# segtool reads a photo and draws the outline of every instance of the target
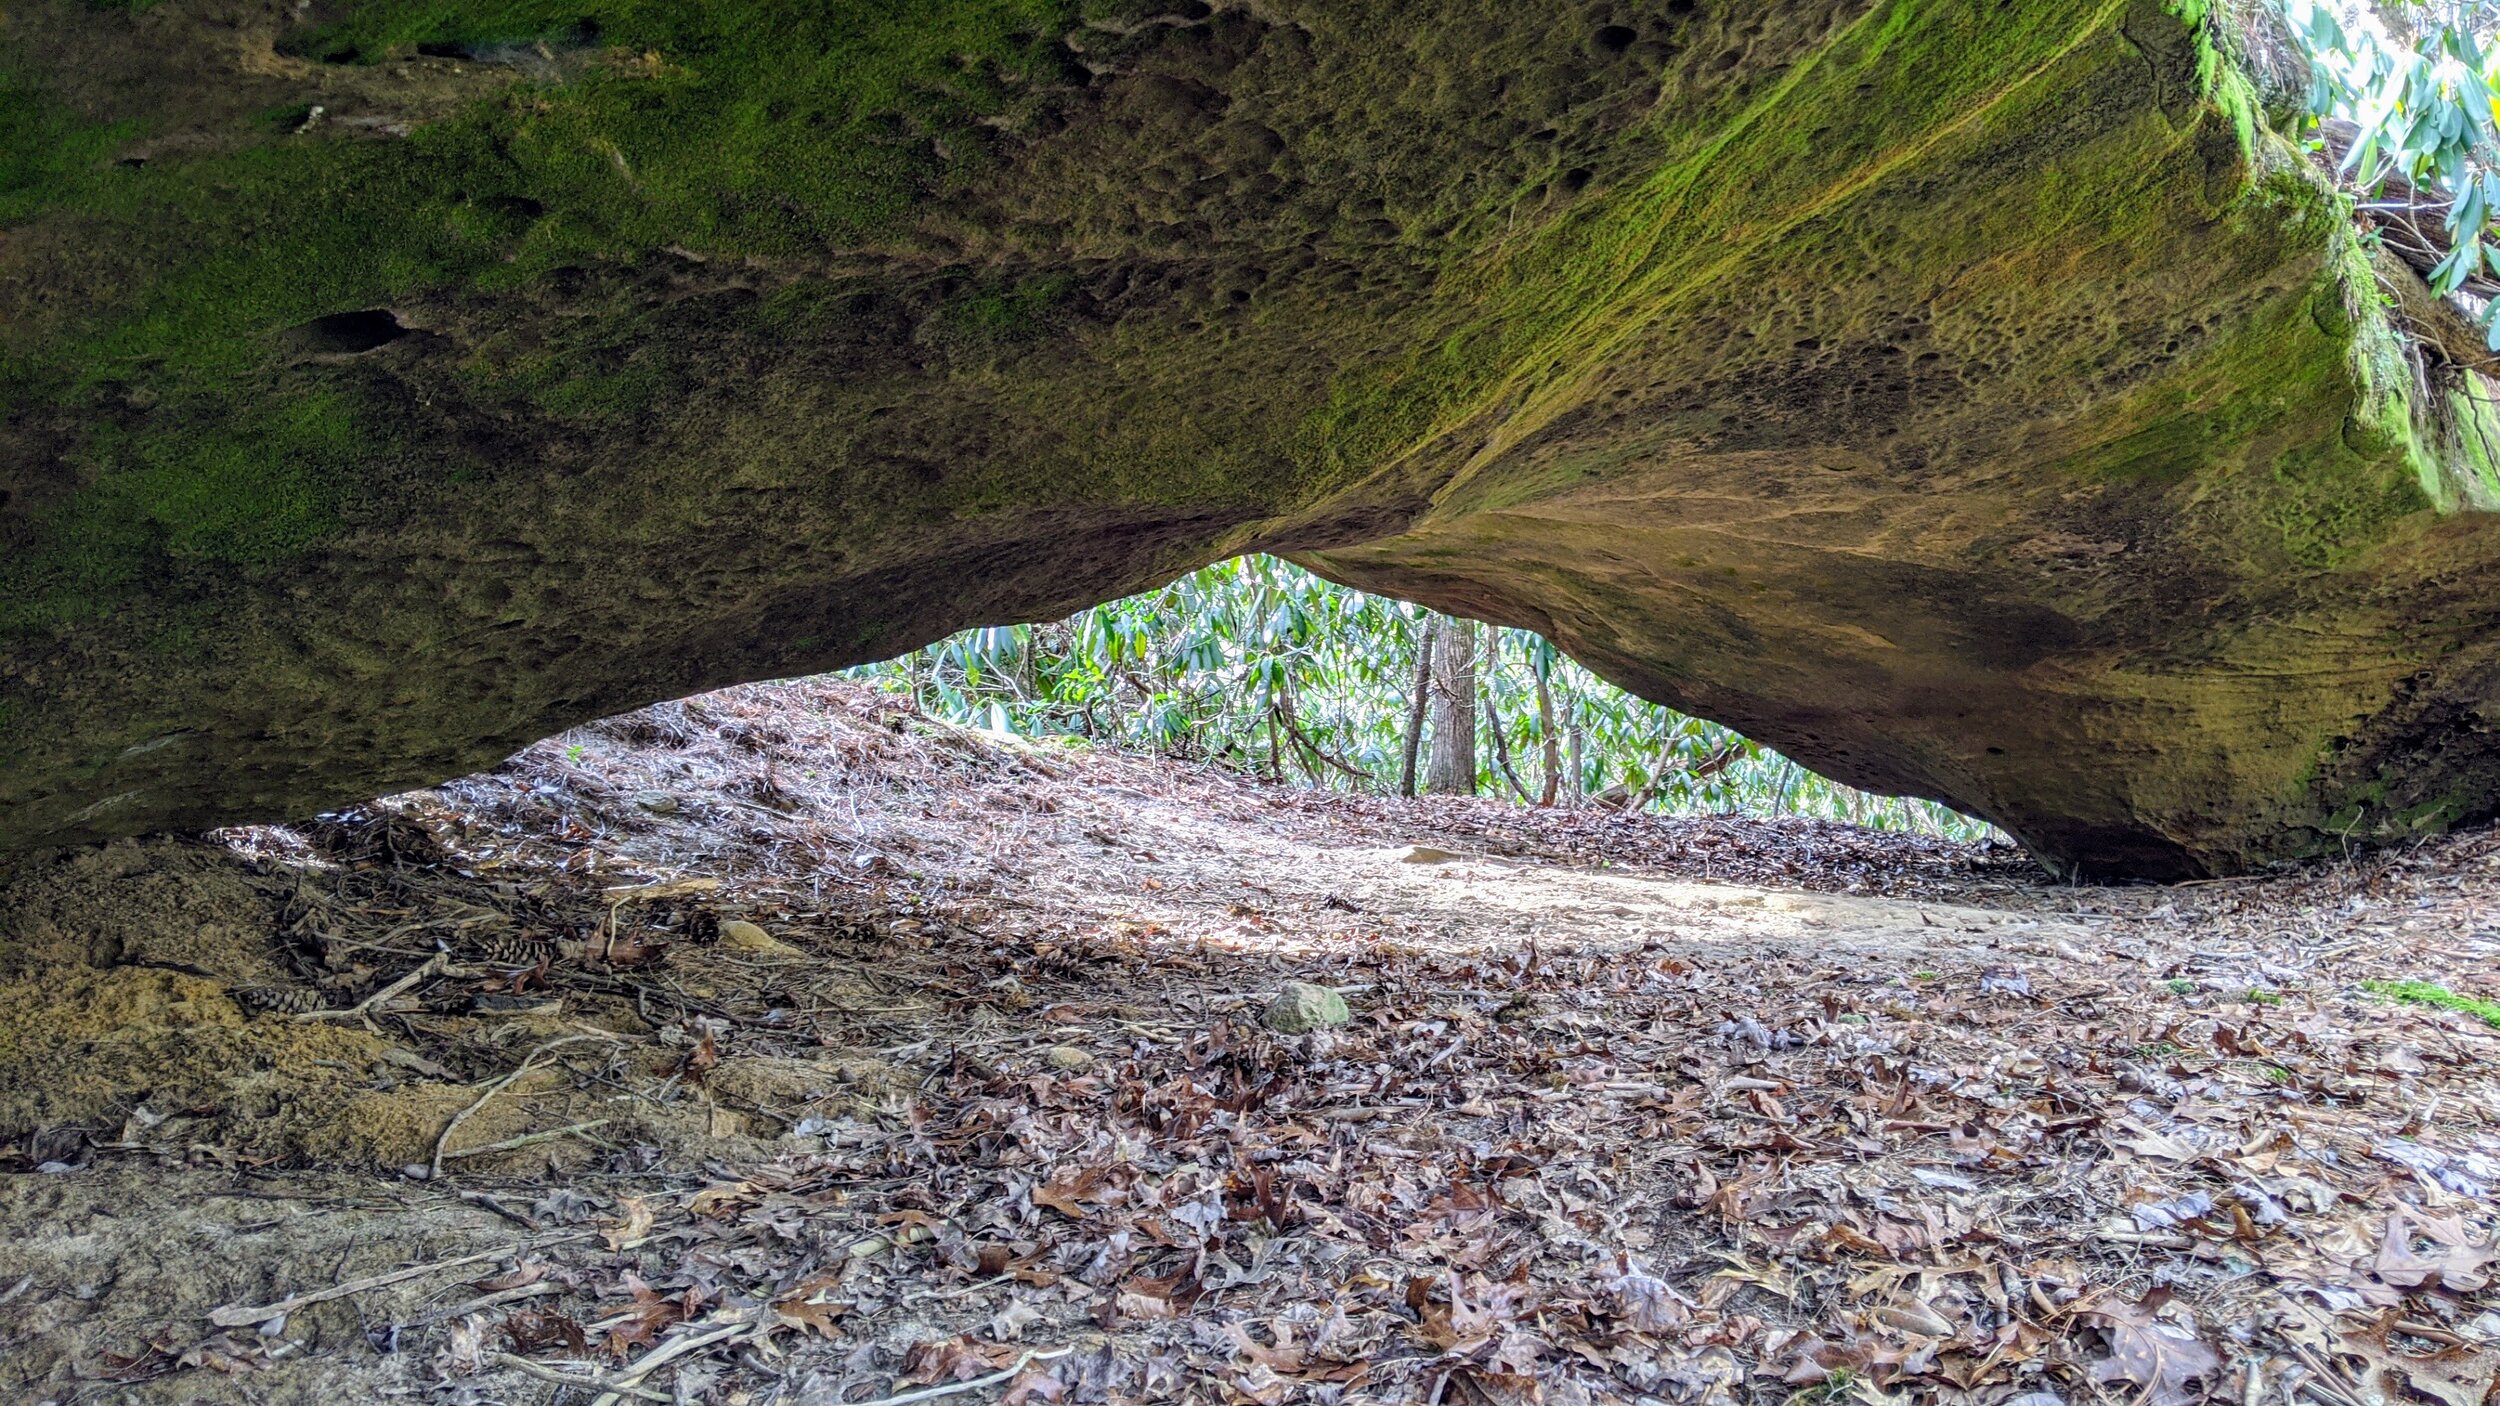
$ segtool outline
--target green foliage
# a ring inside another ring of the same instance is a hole
[[[1418,648],[1428,613],[1410,604],[1334,585],[1270,556],[1248,556],[1206,567],[1154,591],[1095,607],[1059,622],[971,629],[898,659],[852,672],[912,698],[933,715],[1019,735],[1084,737],[1222,764],[1312,786],[1386,794],[1398,787]],[[1674,812],[1792,813],[1965,838],[1985,836],[1989,828],[1934,803],[1870,795],[1839,785],[1713,723],[1648,703],[1598,679],[1533,632],[1488,628],[1479,669],[1479,792],[1533,802],[1542,794],[1549,736],[1563,803],[1607,792]],[[1550,731],[1536,696],[1542,680],[1550,706]]]
[[[2420,980],[2370,980],[2362,983],[2363,989],[2402,1003],[2427,1005],[2475,1016],[2496,1028],[2500,1028],[2500,1002],[2462,995],[2436,983]]]
[[[2493,92],[2500,83],[2500,53],[2487,48],[2495,22],[2491,6],[2478,0],[2430,0],[2405,7],[2414,35],[2391,35],[2378,16],[2359,6],[2284,0],[2285,14],[2312,58],[2312,114],[2350,120],[2360,136],[2343,158],[2338,172],[2363,194],[2365,210],[2380,202],[2391,180],[2400,178],[2419,191],[2437,192],[2448,201],[2443,217],[2451,250],[2428,275],[2433,291],[2448,296],[2478,277],[2500,274],[2500,245],[2492,237],[2492,216],[2500,211],[2500,129],[2495,129]],[[2491,349],[2500,352],[2500,324],[2493,303],[2481,312]]]

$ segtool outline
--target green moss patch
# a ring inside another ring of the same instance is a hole
[[[2496,1028],[2500,1028],[2500,1002],[2461,995],[2437,983],[2415,980],[2370,980],[2362,983],[2363,989],[2401,1003],[2425,1005],[2475,1016]]]
[[[93,485],[51,516],[41,545],[0,561],[0,631],[49,626],[99,615],[127,590],[142,585],[146,563],[215,563],[255,573],[276,567],[322,539],[337,526],[338,507],[360,465],[380,448],[346,394],[325,391],[259,403],[240,414],[221,404],[165,408],[135,428],[113,425],[97,430],[84,451]]]
[[[544,211],[533,239],[551,251],[580,240],[609,253],[675,242],[729,252],[800,256],[883,229],[926,192],[962,182],[982,171],[995,134],[979,121],[1028,111],[1061,75],[1053,46],[1072,10],[1057,0],[897,0],[830,7],[782,0],[683,5],[664,1],[405,0],[362,6],[354,16],[295,37],[288,47],[329,62],[360,62],[417,52],[562,74],[560,81],[537,81],[457,127],[489,135]]]
[[[315,63],[360,63],[418,55],[514,70],[503,95],[393,141],[341,132],[300,103],[264,112],[243,147],[116,164],[116,154],[151,131],[151,115],[86,122],[48,98],[40,35],[0,51],[0,223],[81,254],[20,273],[31,315],[0,329],[0,402],[94,430],[75,455],[90,483],[14,545],[0,630],[96,614],[147,573],[154,552],[261,566],[317,543],[335,521],[344,463],[368,451],[335,394],[254,409],[290,353],[290,331],[321,317],[447,290],[526,286],[581,263],[632,264],[669,245],[769,259],[811,257],[876,236],[927,198],[986,170],[1000,130],[1052,101],[1068,7],[1057,0],[903,0],[828,8],[777,0],[687,6],[637,0],[582,4],[428,3],[364,5],[350,18],[292,35],[284,47]],[[621,363],[523,368],[529,394],[559,418],[617,416],[649,404],[662,388],[646,366]],[[1034,314],[1036,295],[1013,289],[963,310],[967,337],[1012,339]],[[116,409],[136,385],[157,408],[132,417]]]

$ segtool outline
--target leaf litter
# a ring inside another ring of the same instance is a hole
[[[932,723],[858,687],[823,680],[735,689],[618,718],[530,748],[496,771],[310,822],[19,866],[0,937],[2,1303],[0,1387],[11,1399],[860,1402],[917,1392],[1016,1402],[2178,1402],[2489,1403],[2500,1353],[2494,1290],[2499,1032],[2461,1013],[2379,999],[2363,983],[2424,977],[2490,995],[2500,838],[2488,831],[2268,878],[2162,888],[2058,888],[2005,850],[1800,821],[1686,820],[1292,792],[1203,767],[1039,745]],[[1261,1013],[1290,980],[1339,991],[1351,1021],[1284,1036]]]

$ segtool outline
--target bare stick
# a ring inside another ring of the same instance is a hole
[[[1047,1351],[1029,1350],[1011,1366],[979,1378],[938,1385],[853,1405],[858,1406],[904,1406],[909,1403],[931,1400],[1009,1381],[1034,1362],[1055,1359],[1076,1351],[1073,1345]]]
[[[486,1193],[478,1191],[461,1191],[457,1193],[463,1201],[482,1206],[492,1212],[533,1232],[539,1232],[544,1228],[534,1219],[506,1205],[496,1198]]]
[[[444,1161],[508,1151],[557,1140],[604,1126],[613,1120],[602,1118],[510,1138],[494,1143],[439,1153],[439,1161]]]
[[[693,1334],[659,1347],[608,1380],[601,1395],[595,1398],[591,1406],[614,1406],[622,1394],[658,1367],[673,1359],[722,1341],[756,1333],[764,1326],[764,1322],[742,1320],[707,1332]]]
[[[456,1130],[500,1092],[537,1067],[539,1058],[562,1046],[604,1038],[587,1034],[563,1037],[543,1044],[530,1052],[519,1066],[487,1088],[476,1100],[453,1116],[439,1135],[428,1170],[429,1179],[440,1178],[449,1143]]]
[[[311,1022],[366,1018],[370,1010],[389,1001],[442,970],[447,964],[445,954],[438,952],[414,970],[350,1008],[296,1013],[290,1019],[299,1022]]]
[[[411,1321],[411,1326],[428,1326],[508,1303],[563,1292],[565,1286],[549,1281],[541,1281],[491,1293],[461,1304],[429,1310]]]
[[[498,1352],[489,1359],[497,1365],[524,1373],[542,1380],[572,1388],[586,1390],[610,1389],[613,1393],[650,1401],[671,1402],[674,1398],[666,1394],[636,1385],[614,1382],[598,1376],[577,1376],[510,1353]]]
[[[378,1288],[453,1267],[509,1256],[530,1246],[506,1247],[392,1271],[297,1295],[270,1304],[251,1306],[232,1305],[216,1309],[208,1316],[213,1325],[225,1328],[257,1324],[301,1307]],[[585,1232],[541,1244],[563,1243],[589,1238]]]

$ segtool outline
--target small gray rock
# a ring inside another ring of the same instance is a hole
[[[1264,1012],[1264,1023],[1271,1029],[1288,1035],[1299,1035],[1318,1029],[1345,1024],[1351,1019],[1350,1011],[1343,997],[1333,989],[1304,982],[1290,981],[1283,984]]]

